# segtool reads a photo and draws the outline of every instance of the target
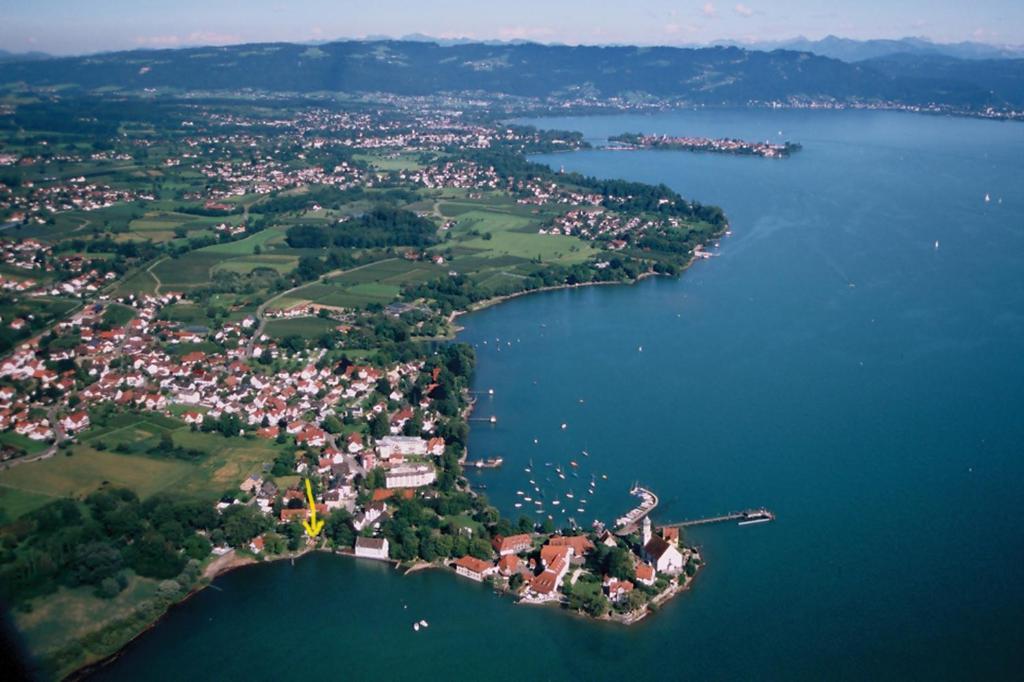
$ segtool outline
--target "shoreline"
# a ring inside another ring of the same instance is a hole
[[[316,552],[359,559],[354,554],[324,547],[308,546],[293,553],[264,557],[258,559],[250,555],[241,555],[235,550],[216,558],[207,565],[198,584],[193,587],[179,600],[169,604],[165,610],[143,629],[134,635],[114,652],[99,659],[85,664],[73,670],[61,679],[71,681],[75,681],[85,679],[94,672],[116,661],[131,644],[158,625],[176,608],[213,585],[215,579],[242,568],[266,564],[280,563],[282,561],[299,559]],[[397,569],[399,565],[399,561],[373,559],[373,561],[390,564]],[[405,574],[434,566],[429,565],[421,567],[412,567]]]
[[[356,558],[353,554],[316,547],[307,547],[299,552],[260,560],[249,556],[238,555],[236,550],[215,559],[204,569],[201,581],[179,600],[172,603],[155,619],[123,644],[114,652],[95,661],[85,663],[60,679],[76,682],[85,678],[93,672],[116,661],[131,644],[158,625],[171,611],[211,585],[216,578],[246,566],[299,558],[311,552],[320,551]],[[485,299],[474,303],[464,310],[453,311],[448,317],[449,330],[444,339],[454,339],[463,328],[455,324],[458,317],[483,310],[513,299],[532,294],[594,286],[613,285],[633,285],[654,276],[669,276],[679,278],[700,258],[693,252],[686,263],[673,275],[648,270],[631,280],[596,281],[554,285]],[[427,562],[418,562],[403,572],[403,576],[420,571],[436,568],[450,568]],[[658,605],[688,588],[691,578],[683,589],[668,590],[651,601],[661,597]],[[559,601],[559,608],[591,620],[603,620],[616,621],[613,617],[596,618],[569,610]],[[629,621],[617,621],[627,626],[644,619],[651,611],[648,605],[640,617]],[[730,228],[727,223],[721,230],[710,238],[709,242],[723,237]],[[464,411],[463,418],[469,417],[475,405],[475,400],[471,400]],[[471,484],[467,481],[467,491],[474,495]],[[401,562],[388,560],[397,569]],[[467,447],[464,457],[469,456]],[[223,559],[231,554],[231,559]]]

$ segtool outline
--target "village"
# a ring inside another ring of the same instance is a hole
[[[54,328],[55,337],[76,341],[57,351],[40,347],[39,338],[25,343],[0,364],[0,376],[17,386],[38,385],[39,391],[0,388],[0,427],[32,440],[52,443],[46,455],[90,429],[90,412],[107,403],[119,411],[151,411],[179,419],[196,430],[235,423],[234,439],[249,435],[301,448],[285,473],[316,481],[316,511],[323,517],[342,509],[355,537],[351,546],[335,548],[361,558],[397,561],[382,530],[393,512],[396,499],[432,498],[449,444],[438,433],[442,417],[431,400],[441,368],[424,375],[424,361],[399,363],[388,367],[324,362],[325,350],[310,350],[287,358],[290,369],[266,370],[259,357],[283,358],[286,352],[264,335],[248,342],[258,326],[251,316],[210,333],[213,340],[227,348],[222,354],[193,351],[172,355],[175,345],[201,342],[205,335],[159,318],[161,309],[185,298],[180,292],[91,304]],[[649,600],[687,586],[700,562],[699,554],[680,543],[677,529],[655,534],[648,518],[634,545],[603,528],[589,536],[544,532],[532,522],[524,532],[492,536],[490,556],[475,554],[434,560],[468,579],[488,582],[528,603],[562,603],[601,617],[611,613],[599,596],[618,609],[619,617],[645,609]],[[235,505],[250,505],[268,517],[271,526],[306,521],[311,512],[300,485],[281,489],[265,467],[246,476],[235,498],[217,502],[219,512]],[[136,315],[123,327],[104,324],[104,309],[111,304],[130,307]],[[241,550],[256,556],[269,555],[262,533]],[[339,420],[375,426],[338,433]],[[215,556],[237,551],[223,544],[212,548]],[[318,546],[319,539],[308,538],[307,549]]]

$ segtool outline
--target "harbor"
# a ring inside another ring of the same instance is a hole
[[[638,497],[642,500],[639,505],[617,519],[615,524],[617,535],[624,536],[634,533],[638,530],[640,521],[658,506],[659,502],[658,496],[648,489],[636,484],[630,489],[630,494]]]

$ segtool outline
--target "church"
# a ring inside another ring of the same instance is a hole
[[[676,575],[682,571],[684,565],[683,556],[676,544],[668,541],[658,535],[653,534],[650,518],[644,517],[642,527],[642,557],[655,568],[656,572]]]

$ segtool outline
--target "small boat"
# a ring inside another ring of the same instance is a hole
[[[939,249],[940,245],[939,239],[934,242],[934,249],[937,250]]]
[[[561,480],[565,480],[566,478],[565,474],[560,472],[559,471],[558,475]]]
[[[552,503],[553,505],[558,506],[562,503],[558,500],[553,500]]]
[[[991,199],[989,193],[986,193],[984,197],[984,200],[986,203],[991,201]]]
[[[524,495],[524,492],[520,490],[517,490],[515,495],[522,496]]]
[[[588,457],[590,456],[588,452],[585,450],[583,450],[581,451],[584,456]]]
[[[514,504],[515,509],[516,508],[520,508],[523,506],[522,503],[517,502],[517,503]]]
[[[643,347],[642,345],[638,347],[638,352],[643,352]]]
[[[575,468],[578,467],[578,463],[574,460],[571,460],[569,465]]]
[[[567,429],[567,423],[562,423],[561,425],[561,429]]]
[[[602,474],[602,479],[607,480],[608,477],[607,474]]]
[[[527,502],[531,502],[533,501],[531,497],[524,496],[523,500]]]
[[[414,623],[413,626],[414,631],[419,631],[420,627],[419,623],[417,622],[418,623]]]
[[[569,499],[573,499],[574,498],[574,494],[571,492],[567,492],[565,495],[565,497]]]
[[[535,480],[530,479],[529,482],[532,485],[536,485],[536,484]]]
[[[525,467],[527,468],[524,468],[524,472],[529,473],[531,473],[531,469],[529,467]]]
[[[534,500],[536,501],[533,501],[536,506],[542,506],[542,501],[538,500]]]
[[[583,513],[586,511],[582,508],[577,508],[577,512],[582,513]]]
[[[429,627],[429,623],[425,620],[420,620],[419,623],[421,626],[421,627],[425,628]]]

